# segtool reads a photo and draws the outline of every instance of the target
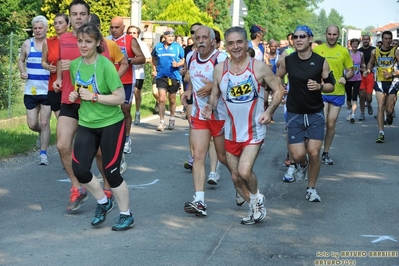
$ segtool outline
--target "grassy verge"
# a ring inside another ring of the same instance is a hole
[[[34,150],[36,141],[38,134],[30,130],[27,125],[25,114],[25,109],[24,104],[20,101],[13,110],[14,118],[7,119],[8,110],[0,110],[0,160],[3,159],[20,154],[26,154]],[[141,118],[147,117],[153,114],[155,104],[155,100],[151,93],[142,93],[142,101],[140,110],[141,112]],[[52,115],[51,124],[51,138],[50,145],[54,145],[56,141],[56,125],[57,121],[55,117]],[[133,105],[131,113],[134,119],[135,109],[135,105]],[[177,95],[177,105],[180,105],[180,100]],[[17,113],[20,116],[16,116]]]

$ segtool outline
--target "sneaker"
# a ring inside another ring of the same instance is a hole
[[[256,223],[259,222],[263,221],[266,216],[266,209],[264,205],[265,199],[264,195],[263,194],[259,194],[259,196],[256,200],[255,203],[251,203],[253,212],[253,218]]]
[[[192,170],[193,166],[193,158],[190,154],[188,157],[189,157],[188,161],[185,161],[184,166],[185,170],[186,169]]]
[[[368,114],[371,115],[373,114],[373,109],[371,105],[372,104],[368,104],[367,106]]]
[[[376,143],[384,143],[385,142],[385,138],[384,134],[380,133],[379,132],[379,137],[377,138]]]
[[[191,214],[195,214],[197,216],[207,216],[207,212],[206,211],[207,207],[205,203],[201,201],[195,201],[195,198],[193,202],[186,202],[184,206],[184,211]]]
[[[283,181],[286,182],[293,182],[295,180],[295,176],[294,178],[297,169],[296,168],[294,164],[290,164],[290,165],[287,170],[283,177]]]
[[[207,183],[213,185],[217,185],[218,182],[220,178],[220,174],[217,172],[210,172],[209,176],[208,177]]]
[[[36,147],[37,149],[41,149],[41,133],[39,133],[39,135],[37,139],[36,140]]]
[[[95,214],[91,222],[92,226],[96,226],[100,225],[105,221],[107,213],[108,214],[114,208],[114,204],[112,200],[108,199],[108,202],[104,204],[98,204],[98,205],[95,211]]]
[[[168,128],[169,130],[173,130],[175,127],[175,119],[171,119],[169,120],[169,124]]]
[[[123,154],[122,154],[120,166],[120,173],[121,175],[125,173],[127,170],[127,164],[125,159],[125,155]]]
[[[347,114],[346,120],[349,121],[350,121],[351,117],[351,110],[349,110],[348,109]]]
[[[140,123],[140,113],[138,113],[136,112],[134,120],[134,124],[137,125]]]
[[[131,152],[131,140],[129,137],[127,141],[125,141],[124,148],[123,152],[126,154],[130,154]]]
[[[365,115],[363,114],[362,113],[359,117],[359,121],[365,121]]]
[[[296,182],[298,183],[302,183],[303,181],[308,179],[308,165],[310,164],[306,163],[308,164],[304,167],[303,167],[299,164],[298,163],[296,174]],[[331,158],[330,160],[332,161]]]
[[[162,131],[163,132],[165,127],[163,122],[159,122],[159,123],[156,130],[158,131]]]
[[[49,163],[48,158],[46,154],[40,154],[39,157],[39,165],[48,165]]]
[[[159,109],[158,105],[160,104],[156,103],[154,107],[154,114],[158,114],[159,113]]]
[[[328,153],[326,153],[322,155],[322,160],[320,161],[324,164],[329,165],[334,165],[334,163],[332,159],[330,158]]]
[[[128,229],[134,226],[135,222],[133,217],[131,213],[129,214],[131,215],[120,214],[120,215],[117,219],[116,223],[112,226],[112,230],[115,231],[123,231]]]
[[[246,203],[245,199],[237,192],[236,191],[236,195],[235,199],[236,203],[237,206],[241,206]]]
[[[241,223],[242,224],[247,225],[251,225],[255,224],[255,222],[253,216],[253,211],[254,210],[250,209],[246,216],[242,218]]]
[[[306,197],[305,197],[308,201],[313,202],[321,202],[321,200],[320,196],[319,196],[314,188],[307,188]]]
[[[70,198],[70,202],[69,202],[67,207],[67,211],[73,211],[78,210],[81,206],[81,204],[87,201],[89,197],[87,193],[87,191],[85,187],[82,187],[82,194],[80,193],[78,188],[72,187],[70,191],[71,191]]]
[[[355,123],[355,114],[351,114],[350,121],[350,123]]]
[[[388,114],[387,112],[386,117],[386,121],[387,125],[392,125],[393,121],[393,115],[392,114]]]

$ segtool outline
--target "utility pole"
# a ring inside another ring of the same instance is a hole
[[[133,25],[141,28],[141,16],[142,0],[132,0],[131,3],[131,8],[130,25],[127,26]]]
[[[230,7],[230,14],[232,17],[232,25],[233,27],[236,26],[244,27],[244,21],[242,18],[242,17],[246,17],[248,13],[247,10],[248,10],[246,5],[245,4],[244,0],[233,0],[233,4]]]

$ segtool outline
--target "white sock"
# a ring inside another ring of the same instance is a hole
[[[204,191],[196,191],[195,194],[195,201],[200,201],[204,202]]]
[[[104,197],[102,199],[98,200],[97,199],[98,204],[104,204],[108,203],[108,199],[104,194]]]
[[[259,194],[259,189],[256,194],[251,194],[250,192],[250,202],[253,202],[258,198]]]
[[[129,215],[130,217],[130,210],[129,208],[126,212],[122,212],[121,210],[120,214]]]

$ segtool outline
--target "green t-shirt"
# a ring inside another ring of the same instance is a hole
[[[72,61],[70,65],[71,80],[75,87],[78,84],[87,86],[90,91],[96,92],[100,95],[108,95],[117,89],[123,87],[122,83],[114,65],[105,57],[101,55],[99,55],[96,63],[87,66],[80,57]],[[107,105],[96,102],[97,103],[92,103],[91,101],[81,100],[81,105],[79,109],[79,125],[90,128],[99,128],[112,125],[124,119],[124,116],[119,105]]]
[[[353,68],[353,62],[349,53],[348,49],[341,46],[337,44],[334,48],[329,48],[326,44],[322,44],[315,47],[312,51],[327,59],[330,69],[333,73],[336,83],[334,87],[334,91],[330,93],[322,93],[328,95],[345,95],[345,85],[337,83],[338,81],[343,75],[345,69]]]

